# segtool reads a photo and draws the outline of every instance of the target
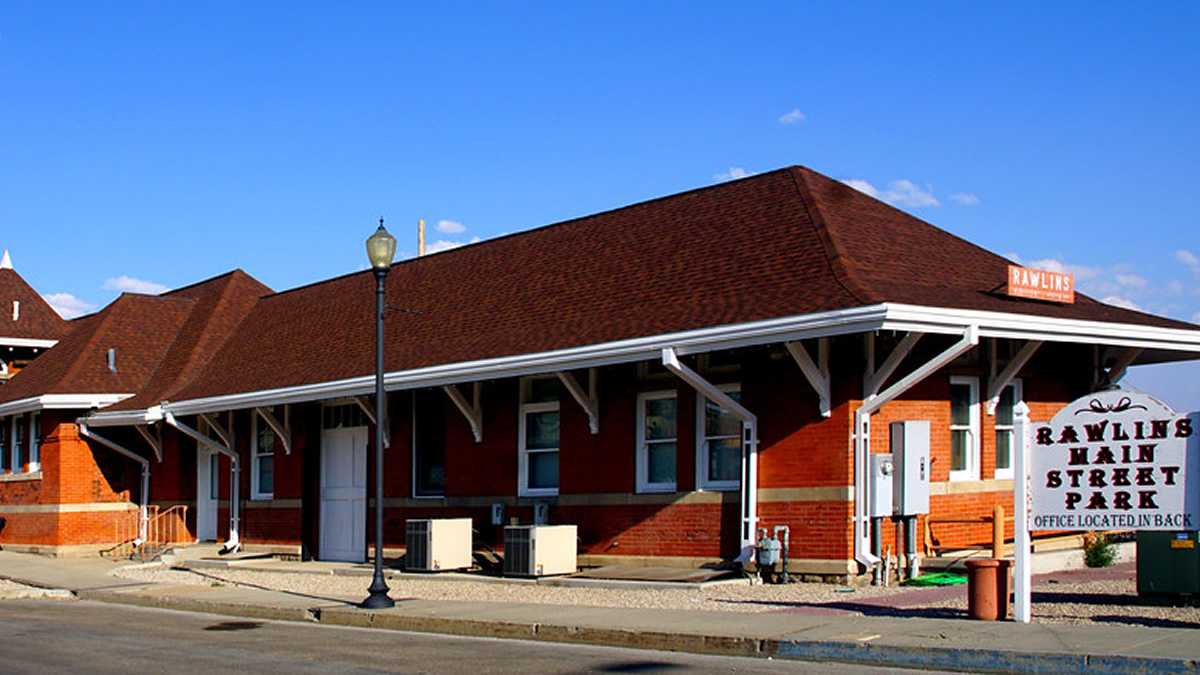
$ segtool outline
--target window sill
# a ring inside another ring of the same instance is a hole
[[[668,485],[651,485],[639,486],[636,491],[638,494],[653,494],[672,493],[677,492],[677,487],[673,484]]]
[[[10,473],[0,474],[0,482],[13,482],[26,481],[41,480],[43,476],[41,470],[36,471],[21,473]]]
[[[255,494],[250,496],[250,501],[273,501],[274,497],[273,493],[269,494]]]

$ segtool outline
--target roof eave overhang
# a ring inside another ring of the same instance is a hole
[[[0,346],[13,347],[21,347],[49,349],[57,344],[59,340],[47,339],[21,338],[0,336]]]
[[[133,394],[46,394],[44,395],[21,399],[0,404],[0,416],[5,416],[43,410],[61,409],[80,410],[89,410],[108,406],[127,398]]]
[[[87,422],[90,426],[99,427],[142,425],[150,424],[162,420],[163,411],[161,406],[157,405],[147,409],[136,409],[113,411],[98,411],[87,416]]]
[[[385,374],[385,388],[395,391],[658,359],[663,348],[670,347],[680,355],[881,330],[893,330],[958,335],[975,325],[981,338],[1004,338],[1112,346],[1181,353],[1181,358],[1200,358],[1200,331],[1055,318],[1029,315],[883,303],[869,306],[672,333],[554,351],[456,363]],[[327,382],[164,403],[163,409],[182,415],[332,399],[369,394],[375,389],[373,375]],[[109,413],[100,413],[92,419],[107,417]]]

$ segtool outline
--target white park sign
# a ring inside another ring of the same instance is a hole
[[[1088,395],[1062,408],[1048,424],[1034,424],[1029,457],[1030,530],[1200,530],[1200,458],[1196,458],[1198,445],[1193,438],[1195,418],[1174,413],[1170,408],[1148,395],[1122,390],[1107,390]]]

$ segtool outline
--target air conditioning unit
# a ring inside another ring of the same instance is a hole
[[[531,525],[506,527],[504,531],[504,559],[503,570],[505,576],[516,576],[537,577],[549,575],[572,574],[577,571],[577,525]]]
[[[406,520],[406,544],[405,569],[412,571],[438,571],[464,569],[472,566],[472,520],[468,518],[455,518],[451,519]]]

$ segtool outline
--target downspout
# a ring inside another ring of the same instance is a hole
[[[755,551],[755,534],[757,526],[757,510],[758,428],[756,416],[714,385],[680,362],[674,348],[667,347],[662,350],[662,362],[665,367],[704,396],[716,403],[742,421],[742,451],[740,505],[741,518],[740,541],[740,553],[735,562],[744,564],[750,561]]]
[[[170,411],[164,411],[163,419],[170,425],[200,443],[207,446],[229,458],[231,462],[230,521],[229,530],[229,537],[223,548],[224,552],[233,552],[241,549],[239,533],[240,519],[240,456],[232,449],[225,446],[208,436],[181,422]]]
[[[139,545],[146,541],[147,534],[150,475],[150,460],[114,442],[96,434],[88,428],[86,421],[79,419],[77,423],[80,434],[120,454],[141,464],[141,494],[139,508],[139,518],[138,535],[135,543]]]
[[[871,552],[870,518],[868,512],[867,478],[870,470],[870,416],[888,403],[977,345],[979,341],[979,327],[973,324],[966,327],[960,340],[943,352],[879,394],[864,401],[854,414],[853,442],[854,446],[854,559],[868,570],[878,564],[881,560]]]

